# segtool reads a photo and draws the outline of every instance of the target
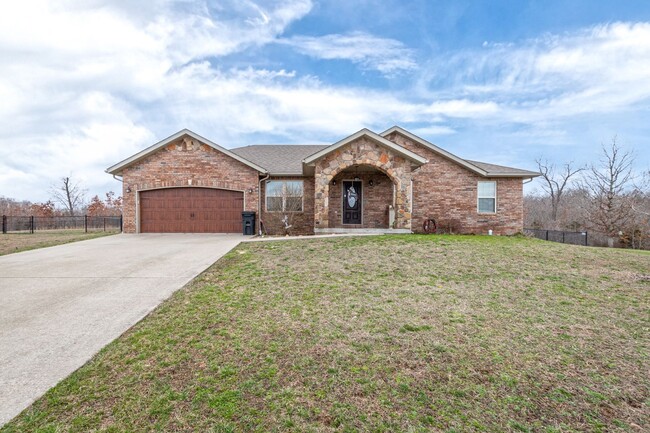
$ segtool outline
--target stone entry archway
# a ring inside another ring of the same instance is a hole
[[[315,199],[314,227],[317,234],[320,230],[333,228],[337,225],[330,221],[330,206],[339,206],[330,202],[330,190],[332,186],[332,181],[337,175],[345,170],[358,166],[373,167],[387,176],[394,185],[395,229],[411,229],[412,195],[411,170],[411,163],[403,157],[365,137],[360,138],[326,155],[315,163]]]
[[[389,206],[394,207],[394,185],[391,179],[381,171],[371,166],[354,166],[340,172],[335,176],[330,184],[328,201],[329,205],[329,222],[330,228],[360,228],[387,229],[391,227],[389,223]],[[357,224],[352,224],[346,220],[346,186],[351,182],[359,186],[361,221]]]

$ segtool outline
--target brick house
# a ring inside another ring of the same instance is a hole
[[[128,233],[147,232],[242,232],[242,211],[252,211],[257,213],[257,231],[262,227],[269,233],[307,234],[356,231],[424,232],[427,220],[434,220],[439,230],[468,233],[514,234],[523,230],[523,182],[540,174],[535,172],[462,159],[397,126],[378,134],[365,128],[331,145],[252,145],[228,150],[188,130],[183,130],[107,169],[107,173],[123,178],[124,231]]]

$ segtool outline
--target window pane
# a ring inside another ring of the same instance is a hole
[[[303,182],[301,181],[287,181],[286,183],[285,181],[286,194],[287,196],[298,197],[302,197],[303,193]]]
[[[496,194],[496,182],[478,182],[478,196],[481,197],[489,197],[494,198]]]
[[[266,201],[267,199],[267,211],[282,211],[282,197],[277,197],[267,196]]]
[[[298,212],[302,211],[302,197],[287,197],[285,203],[285,211],[294,212]]]
[[[494,213],[495,211],[495,201],[497,201],[493,198],[479,198],[478,202],[479,206],[479,212],[483,212]]]
[[[266,196],[281,197],[282,195],[283,182],[279,181],[267,181],[266,186]]]

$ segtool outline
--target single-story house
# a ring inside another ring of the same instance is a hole
[[[120,177],[123,183],[124,231],[128,233],[147,232],[242,232],[242,211],[256,212],[256,231],[262,229],[271,234],[312,234],[377,229],[398,232],[422,232],[433,227],[432,219],[438,229],[464,233],[514,234],[523,230],[523,182],[540,174],[536,172],[463,159],[395,125],[381,134],[363,129],[331,145],[255,145],[228,149],[185,129],[108,168],[107,173]]]

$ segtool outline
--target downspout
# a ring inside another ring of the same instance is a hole
[[[411,188],[410,195],[410,207],[411,221],[411,225],[410,229],[411,233],[414,233],[413,228],[413,219],[414,203],[413,199],[414,193],[414,187],[413,174],[418,171],[423,167],[421,166],[411,170],[411,177],[410,184]],[[429,163],[428,159],[425,164]]]
[[[414,207],[413,200],[413,187],[414,183],[412,178],[411,177],[410,184],[410,228],[409,228],[411,233],[413,233],[413,205]]]
[[[258,224],[257,222],[258,228],[258,233],[261,237],[262,233],[261,226],[262,226],[262,222],[261,218],[262,212],[261,213],[262,208],[261,195],[262,187],[262,183],[270,178],[270,173],[267,172],[267,176],[259,180],[258,193]]]
[[[123,233],[123,211],[124,207],[123,205],[122,210],[120,213],[120,232]],[[118,179],[117,175],[113,174],[112,173],[112,177],[123,184],[124,183],[123,178],[123,176],[122,175],[122,179]],[[124,191],[122,191],[122,196],[124,196]]]
[[[524,185],[533,181],[533,178],[528,178],[528,179],[523,181],[522,184],[524,184]]]

